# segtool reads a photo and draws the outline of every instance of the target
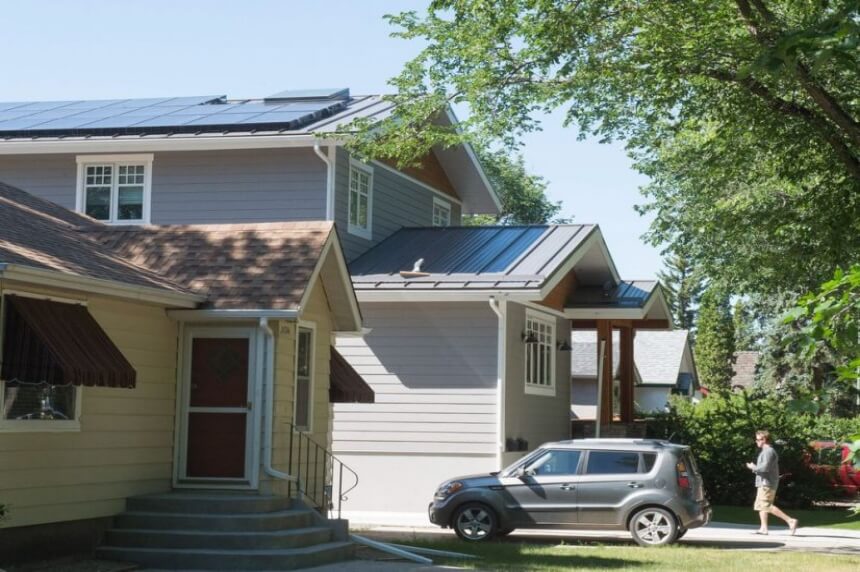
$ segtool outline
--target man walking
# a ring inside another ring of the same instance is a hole
[[[756,475],[755,485],[758,489],[753,509],[759,512],[761,527],[755,534],[768,535],[768,515],[773,514],[787,523],[789,527],[789,534],[794,535],[798,525],[798,520],[790,517],[774,505],[775,498],[779,480],[778,455],[771,445],[769,432],[765,430],[758,430],[755,435],[756,444],[761,450],[756,463],[747,463],[747,467]]]

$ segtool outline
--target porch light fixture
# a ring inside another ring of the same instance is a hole
[[[526,344],[537,344],[539,341],[536,335],[532,332],[523,332],[521,338],[522,336],[522,341]]]
[[[557,342],[556,347],[557,345],[557,351],[562,352],[568,352],[572,350],[571,346],[567,340],[564,340]]]

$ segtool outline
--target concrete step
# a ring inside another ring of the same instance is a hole
[[[215,514],[152,512],[125,512],[115,517],[115,528],[122,529],[188,530],[204,531],[241,532],[251,532],[306,528],[315,525],[315,514],[309,510],[286,510],[274,512],[239,514]]]
[[[291,499],[281,496],[226,494],[170,493],[135,497],[127,499],[127,510],[134,512],[161,512],[184,513],[224,514],[277,512],[292,509],[294,504]]]
[[[298,548],[330,542],[332,538],[331,528],[320,526],[288,530],[245,532],[226,532],[187,530],[121,529],[111,529],[106,532],[105,544],[112,547],[143,548],[173,548],[227,550],[275,549]]]
[[[101,547],[96,550],[97,557],[111,560],[131,562],[155,568],[203,570],[287,570],[321,565],[351,559],[354,554],[354,544],[347,542],[329,542],[308,547],[288,549],[268,550],[197,550],[160,548]]]

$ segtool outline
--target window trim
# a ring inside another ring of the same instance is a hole
[[[442,228],[451,226],[452,218],[452,208],[451,203],[434,196],[433,199],[433,209],[431,215],[431,222],[432,226]],[[443,225],[436,225],[436,210],[437,206],[447,211],[447,224]]]
[[[296,323],[295,334],[295,346],[293,370],[294,374],[293,401],[293,424],[299,432],[306,433],[313,433],[314,419],[314,391],[316,348],[317,336],[317,326],[315,322],[300,320]],[[311,337],[309,363],[309,374],[307,427],[299,427],[296,423],[297,418],[298,396],[298,368],[299,334],[302,329],[311,331]]]
[[[527,394],[554,397],[556,396],[556,351],[557,329],[556,319],[552,315],[537,311],[527,308],[525,312],[524,328],[524,332],[528,332],[528,324],[529,320],[539,322],[550,327],[549,356],[550,354],[549,384],[545,385],[529,382],[528,369],[529,361],[528,357],[531,345],[540,346],[540,342],[536,344],[527,344],[523,343],[524,350],[523,359],[524,368],[523,372],[524,386],[524,392]]]
[[[347,207],[346,216],[348,233],[368,240],[372,240],[372,230],[373,226],[372,221],[374,185],[374,171],[373,167],[350,157],[349,174],[347,188]],[[368,175],[369,180],[368,185],[367,224],[366,228],[353,224],[350,219],[352,200],[352,183],[354,170],[361,171]]]
[[[103,165],[108,164],[114,167],[111,187],[110,208],[110,219],[99,221],[108,225],[127,225],[150,224],[151,220],[152,166],[155,155],[151,154],[76,155],[77,170],[76,183],[76,197],[75,212],[85,213],[86,167],[92,165]],[[142,218],[137,220],[120,220],[116,218],[116,210],[118,206],[118,186],[117,179],[118,171],[117,167],[123,165],[140,165],[144,166]]]

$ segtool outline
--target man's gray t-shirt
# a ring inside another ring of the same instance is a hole
[[[755,487],[760,487],[765,486],[773,488],[777,488],[779,480],[778,456],[775,450],[769,445],[764,445],[758,457],[756,466],[753,471],[756,475]]]

